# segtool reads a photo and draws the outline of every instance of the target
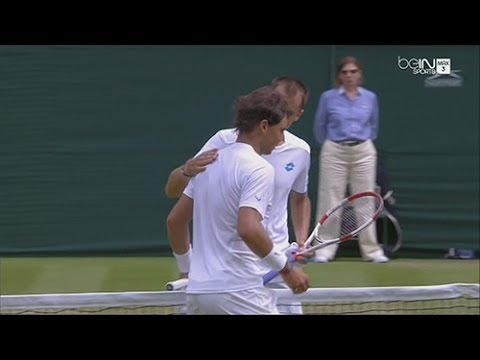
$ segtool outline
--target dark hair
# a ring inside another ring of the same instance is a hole
[[[302,81],[288,76],[280,76],[272,79],[271,85],[273,88],[277,88],[282,85],[284,85],[287,93],[287,96],[291,97],[295,96],[298,92],[302,92],[302,108],[304,108],[309,96],[309,90]]]
[[[364,80],[363,72],[363,68],[360,62],[357,58],[350,56],[348,56],[341,59],[337,66],[336,73],[335,81],[335,85],[338,87],[342,85],[342,84],[339,78],[341,71],[345,65],[352,63],[353,64],[357,66],[357,67],[361,72],[361,77],[358,85],[359,85],[363,84]]]
[[[241,132],[250,132],[254,130],[255,126],[265,119],[271,125],[276,125],[285,117],[289,110],[288,104],[282,95],[270,86],[266,86],[255,90],[247,95],[241,96],[236,100],[234,105],[235,113],[234,126]]]

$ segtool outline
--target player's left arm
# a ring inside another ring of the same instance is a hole
[[[311,202],[308,193],[309,172],[310,166],[310,149],[307,144],[307,151],[301,151],[297,157],[296,161],[299,166],[299,170],[290,192],[290,213],[295,235],[295,240],[302,248],[310,233],[311,209]]]
[[[309,235],[309,231],[311,214],[311,203],[309,198],[308,193],[298,193],[291,190],[290,197],[291,218],[294,230],[296,242],[303,247],[306,240]]]

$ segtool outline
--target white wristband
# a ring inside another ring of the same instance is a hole
[[[181,274],[182,273],[188,273],[190,268],[191,259],[192,251],[190,247],[189,250],[184,254],[180,255],[173,252],[173,254],[176,260],[177,266]]]
[[[286,255],[274,246],[272,250],[268,255],[261,259],[264,264],[272,269],[276,271],[281,271],[286,265],[288,261],[288,259]]]

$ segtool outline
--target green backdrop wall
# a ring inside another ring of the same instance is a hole
[[[316,203],[319,149],[312,135],[313,118],[320,93],[331,86],[335,61],[346,55],[357,56],[364,64],[366,87],[378,93],[381,110],[380,134],[377,145],[390,173],[397,199],[397,206],[404,233],[404,249],[445,249],[451,247],[479,248],[479,46],[213,46],[0,46],[0,168],[0,255],[121,254],[129,255],[169,253],[164,221],[174,201],[164,197],[164,186],[170,171],[196,152],[205,141],[220,128],[230,127],[233,118],[232,105],[235,98],[269,82],[278,75],[289,75],[302,79],[312,91],[303,119],[291,129],[312,145],[312,163],[310,193],[314,208]],[[462,87],[424,87],[425,76],[398,68],[398,56],[405,58],[451,58],[452,67],[462,79]]]

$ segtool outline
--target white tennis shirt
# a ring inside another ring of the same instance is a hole
[[[256,209],[266,220],[272,202],[274,182],[274,169],[269,163],[255,152],[252,146],[237,142],[222,148],[216,161],[209,165],[206,171],[198,174],[192,178],[184,191],[185,195],[193,199],[193,216],[192,259],[189,274],[189,284],[186,292],[191,294],[229,292],[245,290],[263,286],[262,279],[263,271],[259,264],[258,258],[238,235],[237,229],[239,207],[250,207]]]

